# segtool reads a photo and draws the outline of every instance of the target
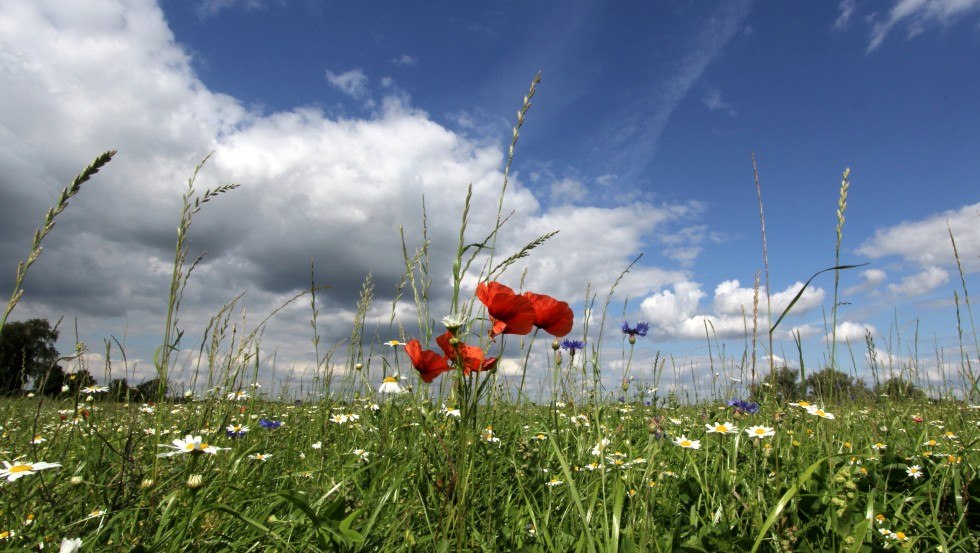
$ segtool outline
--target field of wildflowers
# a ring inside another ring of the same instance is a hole
[[[407,283],[415,293],[419,323],[417,334],[393,336],[379,346],[383,375],[355,355],[335,366],[324,362],[321,394],[289,400],[267,396],[257,381],[250,351],[257,333],[228,342],[229,310],[217,315],[202,344],[202,386],[159,402],[110,401],[107,387],[94,385],[55,397],[31,396],[0,398],[0,550],[123,551],[669,551],[978,551],[980,522],[980,408],[975,388],[930,396],[842,398],[828,394],[784,398],[775,387],[754,386],[752,397],[733,398],[710,392],[695,405],[658,391],[656,383],[625,379],[615,394],[601,386],[601,363],[584,347],[605,337],[571,336],[577,317],[566,301],[521,289],[504,270],[550,236],[541,236],[510,257],[494,260],[495,236],[503,221],[498,212],[498,227],[477,242],[466,239],[464,215],[452,278],[453,294],[449,312],[437,320],[428,316],[424,281],[415,276],[426,254],[406,255]],[[156,360],[160,389],[166,391],[180,337],[176,316],[187,275],[185,238],[194,214],[228,186],[196,196],[191,179],[181,216],[164,344]],[[527,365],[533,345],[548,350],[551,398],[529,398],[523,378],[515,391],[500,384],[496,370],[509,340],[521,340],[521,349],[505,352]],[[81,185],[112,157],[108,153],[80,175],[49,214],[18,277],[4,322],[20,298],[20,286],[54,220]],[[629,355],[650,329],[643,321],[623,321],[619,337]],[[514,128],[514,143],[534,93],[533,84]],[[474,295],[465,294],[464,276],[479,273]]]

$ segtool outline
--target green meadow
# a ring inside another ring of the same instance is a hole
[[[414,252],[405,247],[405,275],[395,297],[413,308],[418,320],[394,322],[392,335],[373,340],[363,329],[374,288],[366,279],[350,337],[341,345],[325,345],[318,334],[318,282],[291,301],[309,302],[314,376],[302,389],[274,397],[259,384],[262,327],[237,319],[234,299],[202,329],[184,329],[179,318],[182,293],[198,261],[188,255],[192,221],[235,185],[200,191],[195,174],[188,181],[178,222],[168,310],[154,360],[156,376],[147,387],[116,389],[71,379],[103,369],[85,365],[84,346],[57,361],[66,367],[65,385],[45,394],[45,374],[0,402],[0,550],[19,551],[688,551],[968,552],[980,550],[980,392],[975,372],[980,356],[965,278],[957,297],[958,363],[939,386],[919,380],[910,363],[871,368],[874,382],[859,381],[838,359],[862,354],[831,348],[827,367],[798,371],[770,365],[771,331],[786,313],[747,313],[745,351],[742,355],[711,354],[720,378],[701,383],[695,396],[679,395],[666,384],[684,361],[659,355],[643,372],[632,361],[646,338],[646,325],[615,320],[616,285],[580,313],[566,301],[522,290],[522,276],[509,269],[553,235],[531,236],[519,251],[496,251],[496,236],[508,223],[502,208],[511,160],[535,91],[535,80],[517,116],[493,231],[481,237],[468,232],[469,197],[458,199],[465,207],[451,276],[429,274],[427,243]],[[114,156],[108,151],[81,172],[46,215],[20,268],[0,328],[10,327],[29,272],[58,216]],[[847,271],[839,257],[849,183],[844,172],[837,209],[837,263],[829,272]],[[429,293],[436,282],[452,282],[446,312],[430,312]],[[127,374],[125,350],[107,341],[107,373]],[[609,377],[608,351],[622,352],[623,368]],[[197,352],[187,377],[188,363],[177,353],[190,347]],[[745,397],[734,397],[729,383],[744,380]],[[865,349],[886,349],[869,338]],[[505,379],[500,366],[516,366]],[[479,282],[475,294],[464,282]]]

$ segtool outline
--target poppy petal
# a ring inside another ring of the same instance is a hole
[[[530,301],[535,311],[535,318],[534,325],[544,330],[555,337],[564,337],[573,329],[574,315],[567,302],[557,300],[546,295],[525,292],[524,296]]]

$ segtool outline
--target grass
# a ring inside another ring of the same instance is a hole
[[[452,274],[449,370],[428,385],[418,379],[404,343],[414,335],[426,347],[443,329],[430,313],[429,241],[411,253],[403,236],[405,276],[395,293],[396,303],[406,296],[416,305],[417,328],[407,332],[392,305],[389,335],[374,341],[363,333],[375,286],[369,274],[365,280],[344,360],[333,360],[337,349],[322,346],[316,320],[321,316],[316,298],[322,286],[310,282],[314,388],[292,391],[296,403],[269,396],[258,384],[259,337],[269,318],[249,327],[232,319],[238,297],[211,319],[202,336],[188,394],[157,403],[111,401],[97,389],[51,397],[0,397],[0,549],[47,550],[79,538],[84,551],[976,551],[980,546],[980,408],[944,389],[932,397],[869,396],[835,404],[829,397],[780,397],[776,389],[756,388],[759,409],[730,406],[725,385],[702,382],[693,403],[656,390],[663,371],[685,372],[694,361],[657,355],[651,381],[643,382],[627,377],[634,362],[635,336],[623,337],[623,385],[613,393],[602,388],[605,319],[616,288],[593,310],[597,294],[587,291],[584,305],[601,324],[574,355],[537,330],[527,338],[499,336],[491,343],[485,306],[464,292],[464,279],[522,281],[505,270],[555,234],[542,235],[514,253],[496,252],[496,239],[508,216],[497,207],[496,225],[484,237],[467,237],[467,196]],[[191,177],[182,205],[164,338],[155,358],[161,388],[188,375],[177,375],[172,354],[186,334],[179,326],[181,293],[197,261],[190,264],[185,240],[194,215],[230,185],[197,194]],[[760,321],[758,280],[745,354],[732,357],[706,328],[713,373],[753,377],[754,382],[758,326],[771,327],[771,315]],[[976,402],[976,339],[964,278],[964,317],[957,306],[961,380],[967,383],[958,396]],[[511,390],[494,370],[464,371],[461,352],[477,344],[482,354],[514,358],[522,375],[518,389]],[[39,243],[67,202],[65,194],[36,236],[6,314],[18,301],[26,269],[40,255]],[[551,385],[532,402],[523,375],[544,369]],[[520,108],[506,167],[512,163],[516,141],[539,79],[535,78]],[[400,385],[410,388],[404,394],[377,391],[382,376],[409,375]],[[838,255],[847,189],[845,173],[838,207]],[[92,175],[109,160],[104,154],[83,175]],[[382,346],[381,339],[397,339],[402,345]]]

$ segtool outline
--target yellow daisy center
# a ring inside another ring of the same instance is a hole
[[[15,464],[7,471],[10,473],[15,473],[28,472],[32,470],[32,465],[26,464]]]
[[[398,380],[394,377],[390,376],[383,379],[384,384],[385,383],[396,383],[397,381]]]

